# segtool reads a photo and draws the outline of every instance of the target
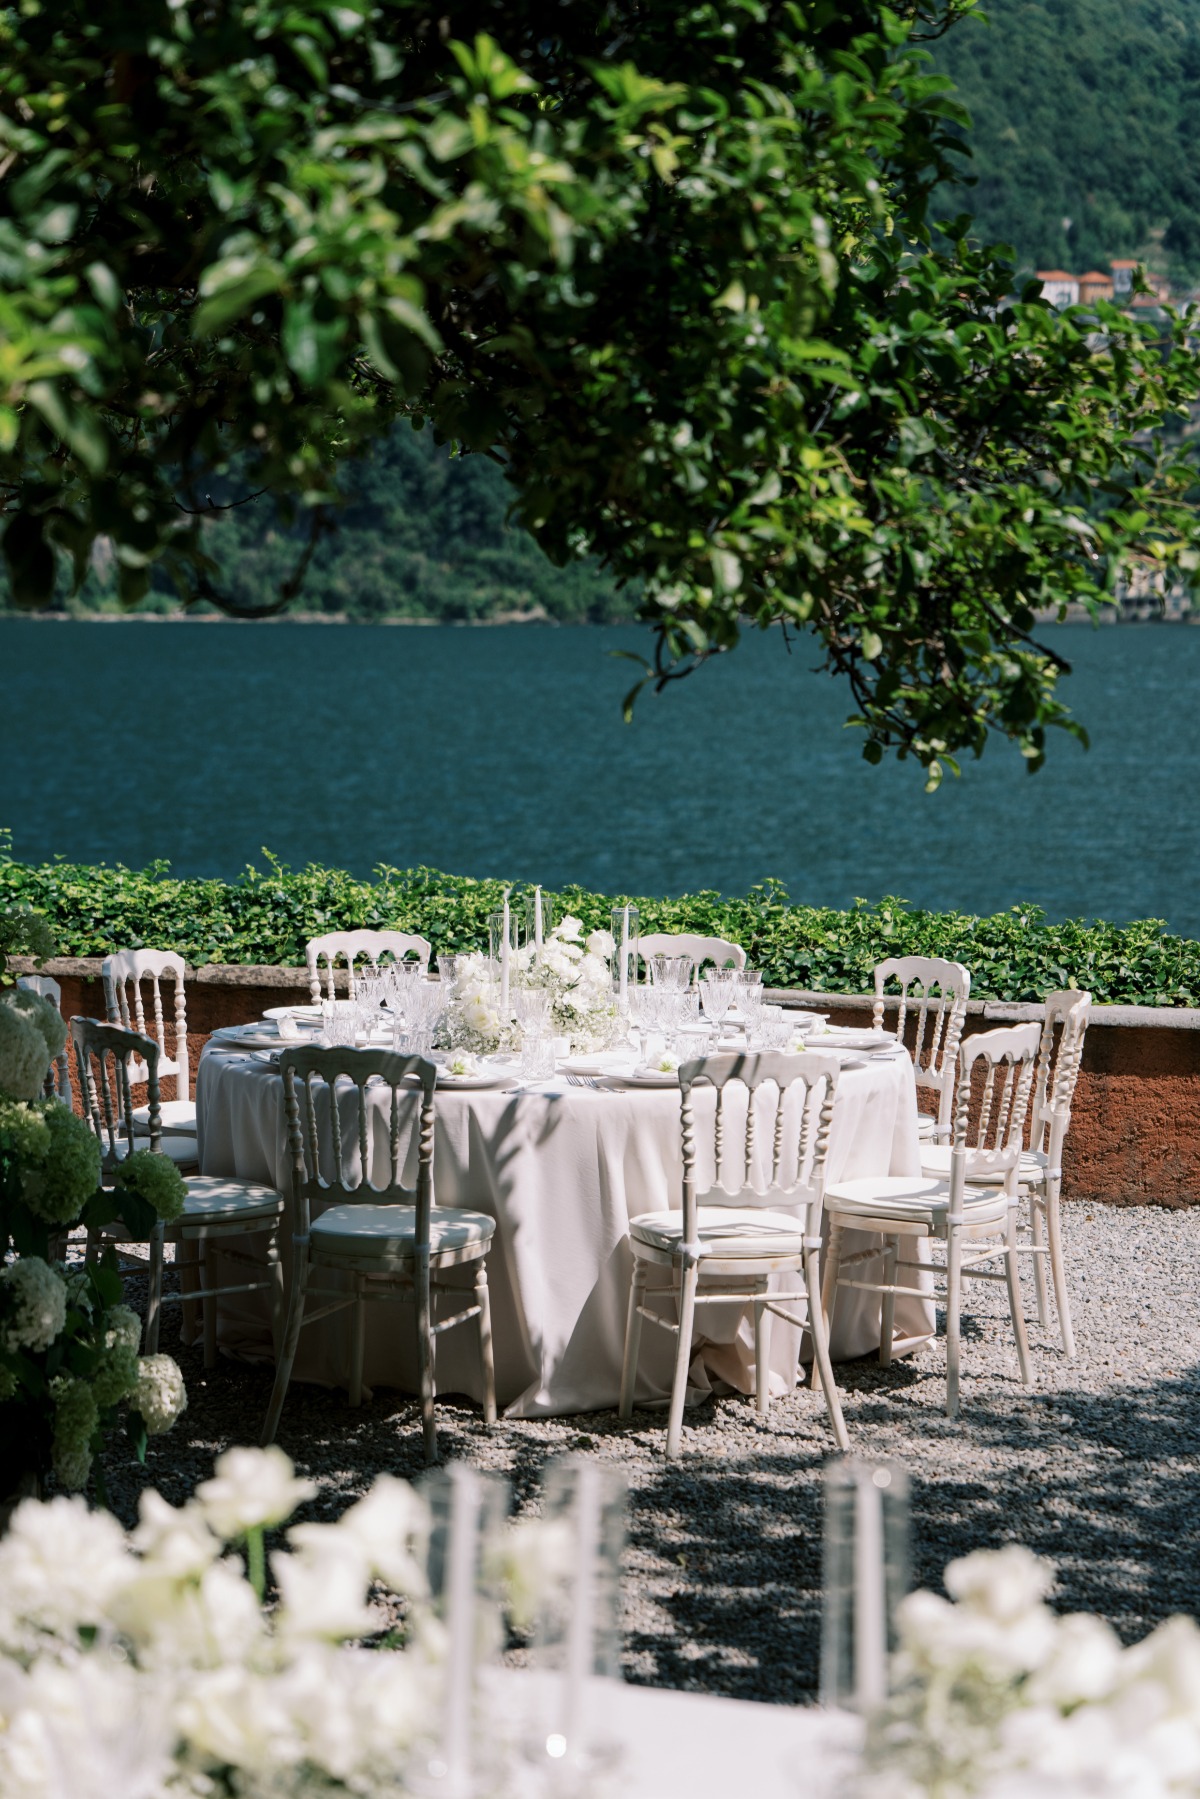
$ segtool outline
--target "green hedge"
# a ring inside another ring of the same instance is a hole
[[[1018,907],[989,918],[917,910],[895,897],[841,911],[793,904],[780,883],[769,880],[739,899],[706,892],[673,899],[637,899],[644,929],[691,929],[739,941],[770,985],[831,991],[868,992],[873,964],[887,955],[929,952],[961,960],[972,970],[972,995],[1005,1000],[1037,1000],[1049,990],[1074,985],[1091,989],[1099,1002],[1191,1006],[1200,992],[1200,943],[1169,935],[1157,920],[1119,926],[1074,920],[1051,925],[1037,907]],[[486,915],[500,904],[504,884],[416,869],[380,868],[371,882],[315,865],[293,873],[272,858],[234,883],[172,877],[165,862],[135,872],[121,866],[25,865],[7,857],[0,842],[0,906],[26,906],[46,915],[63,955],[100,956],[117,947],[174,948],[191,963],[303,965],[305,940],[330,929],[366,927],[416,929],[445,951],[486,945]],[[573,886],[553,896],[560,907],[578,915],[589,929],[608,924],[611,904],[636,896],[600,896]]]

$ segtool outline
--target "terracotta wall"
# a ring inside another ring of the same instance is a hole
[[[1116,1007],[1093,1010],[1064,1158],[1064,1198],[1074,1201],[1129,1206],[1151,1204],[1179,1207],[1200,1203],[1200,1014]],[[200,970],[187,983],[188,1041],[193,1073],[209,1033],[218,1026],[257,1019],[269,1005],[308,1002],[304,970],[213,968]],[[64,1015],[105,1016],[98,962],[63,960],[45,965],[62,986]],[[811,1005],[844,1024],[870,1024],[870,1002],[860,997],[776,992],[770,998],[790,1006]],[[968,1032],[1040,1017],[1040,1008],[972,1002]],[[174,1097],[172,1082],[164,1082],[164,1098]]]

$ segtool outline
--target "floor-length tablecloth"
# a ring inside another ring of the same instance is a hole
[[[617,1399],[632,1256],[627,1231],[632,1216],[682,1203],[678,1089],[599,1090],[563,1084],[515,1091],[438,1091],[434,1161],[436,1203],[479,1209],[498,1220],[489,1262],[498,1400],[511,1416],[560,1415],[612,1407]],[[208,1046],[195,1083],[201,1170],[275,1185],[289,1195],[290,1174],[280,1072],[265,1060]],[[828,1150],[827,1180],[920,1173],[916,1100],[911,1062],[903,1054],[842,1071]],[[699,1345],[689,1378],[693,1398],[719,1382],[745,1392],[752,1387],[753,1336],[736,1307],[704,1307],[697,1320]],[[369,1305],[365,1373],[368,1384],[415,1389],[416,1371],[411,1312],[399,1304]],[[295,1378],[344,1385],[349,1362],[349,1308],[302,1331]],[[837,1305],[833,1354],[840,1360],[866,1352],[878,1343],[879,1297],[843,1289]],[[233,1354],[268,1357],[271,1343],[259,1295],[221,1300],[220,1343]],[[475,1332],[467,1326],[438,1337],[437,1389],[480,1397]],[[639,1403],[661,1400],[669,1390],[673,1344],[668,1333],[648,1328],[644,1333],[637,1394]],[[772,1390],[782,1392],[796,1384],[802,1333],[776,1318],[771,1341]],[[933,1333],[932,1301],[915,1296],[896,1305],[897,1352]],[[416,1178],[416,1095],[402,1112],[406,1180]],[[386,1158],[385,1090],[380,1088],[376,1142]],[[290,1232],[285,1228],[281,1248],[290,1256]]]

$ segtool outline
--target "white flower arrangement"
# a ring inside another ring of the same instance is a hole
[[[419,1548],[428,1531],[427,1507],[405,1483],[386,1476],[335,1525],[300,1525],[288,1533],[291,1552],[271,1557],[281,1601],[269,1620],[228,1541],[279,1519],[312,1490],[280,1452],[243,1449],[221,1458],[216,1475],[181,1509],[152,1492],[142,1496],[138,1529],[128,1538],[113,1519],[72,1498],[22,1504],[0,1544],[0,1792],[35,1798],[156,1799],[222,1793],[296,1799],[343,1793],[380,1799],[398,1792],[407,1753],[435,1707],[438,1671],[426,1653],[377,1651],[353,1646],[345,1640],[377,1632],[382,1621],[365,1602],[372,1579],[381,1578],[419,1603],[425,1589]]]
[[[480,1055],[516,1045],[517,1036],[511,1019],[506,1020],[501,1017],[499,987],[494,979],[490,959],[479,953],[459,957],[454,993],[446,1009],[439,1033],[439,1041],[444,1048]]]
[[[1087,1614],[1058,1616],[1044,1603],[1054,1578],[1048,1565],[1014,1543],[998,1551],[979,1551],[947,1566],[945,1580],[955,1604],[924,1591],[912,1594],[898,1607],[899,1649],[893,1665],[893,1697],[870,1726],[861,1799],[1060,1799],[1163,1799],[1200,1795],[1200,1630],[1191,1619],[1173,1617],[1140,1643],[1126,1649],[1106,1622]]]
[[[619,1033],[619,1016],[614,994],[610,961],[614,946],[610,932],[592,931],[584,944],[582,921],[568,914],[546,937],[540,957],[531,946],[517,953],[523,978],[548,989],[552,996],[552,1020],[555,1033],[569,1037],[573,1050],[587,1052],[608,1047]]]

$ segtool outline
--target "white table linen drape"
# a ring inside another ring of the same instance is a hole
[[[566,1415],[613,1407],[617,1401],[632,1258],[627,1235],[631,1217],[681,1204],[680,1103],[677,1089],[593,1089],[549,1083],[544,1087],[509,1091],[438,1091],[434,1164],[436,1204],[481,1210],[498,1220],[488,1265],[499,1403],[513,1417]],[[290,1199],[290,1173],[281,1075],[264,1060],[207,1046],[195,1083],[201,1170],[276,1185]],[[830,1133],[827,1180],[920,1173],[916,1100],[911,1062],[902,1055],[842,1071]],[[714,1386],[753,1390],[753,1341],[748,1319],[733,1305],[700,1307],[689,1383],[693,1400]],[[365,1374],[368,1384],[414,1391],[417,1371],[410,1309],[399,1302],[368,1305]],[[302,1330],[294,1378],[338,1385],[346,1383],[352,1312],[348,1309]],[[248,1294],[220,1301],[219,1342],[230,1353],[263,1360],[272,1354],[262,1296]],[[835,1360],[866,1353],[878,1344],[879,1296],[845,1290],[839,1295],[833,1349]],[[469,1325],[436,1340],[438,1391],[481,1396],[476,1339]],[[649,1326],[643,1333],[637,1402],[661,1401],[669,1392],[673,1347],[669,1334]],[[771,1343],[772,1391],[790,1391],[797,1379],[802,1332],[776,1318]],[[896,1305],[897,1353],[933,1333],[932,1299],[915,1296]],[[386,1178],[388,1091],[379,1086],[372,1140],[372,1178]],[[401,1107],[404,1179],[415,1180],[417,1096]],[[290,1230],[284,1228],[282,1248],[290,1259]]]

